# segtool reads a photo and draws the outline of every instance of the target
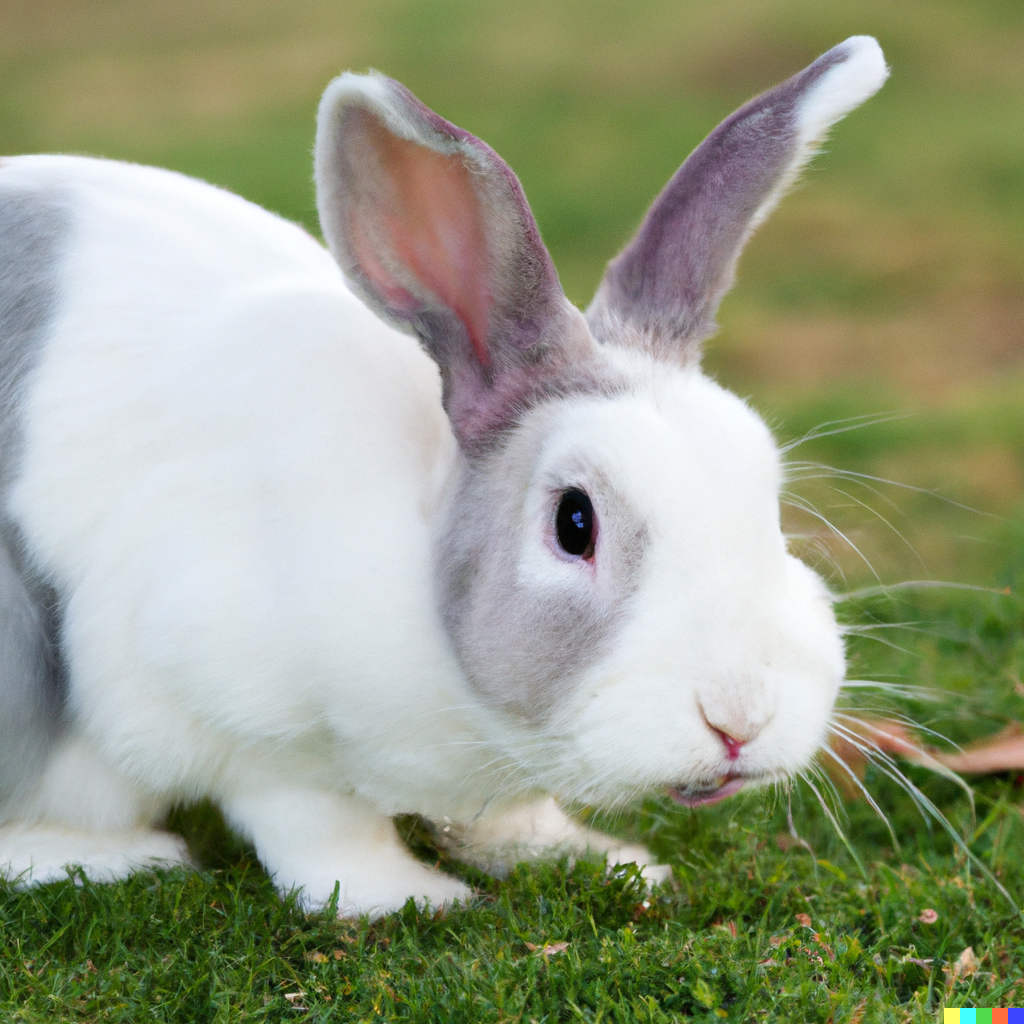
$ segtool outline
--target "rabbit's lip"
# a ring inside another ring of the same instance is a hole
[[[683,789],[672,787],[668,788],[668,793],[675,802],[687,807],[696,807],[716,803],[733,795],[741,789],[747,780],[745,777],[726,775],[716,780],[712,786],[700,787],[694,786]]]

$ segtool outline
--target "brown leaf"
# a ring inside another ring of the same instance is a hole
[[[958,752],[930,751],[932,756],[953,771],[971,774],[983,774],[1024,768],[1024,729],[1018,722],[1012,722],[1002,730],[987,738],[968,745]]]
[[[558,954],[565,951],[569,947],[569,942],[561,942],[539,946],[530,942],[525,942],[527,949],[539,955],[549,956]]]
[[[951,987],[957,980],[973,976],[978,970],[980,965],[972,947],[967,947],[961,953],[953,964],[943,967],[943,972],[946,976],[947,989]]]
[[[552,944],[546,945],[538,952],[542,955],[549,956],[558,954],[563,952],[569,947],[569,942],[560,942]]]
[[[795,915],[798,922],[805,927],[812,927],[811,917],[805,913],[799,913]]]
[[[891,719],[878,719],[866,716],[847,716],[846,727],[857,735],[868,748],[873,747],[886,754],[895,754],[915,764],[941,771],[945,769],[967,774],[984,774],[1024,768],[1024,728],[1019,722],[1012,722],[996,734],[968,745],[959,751],[944,751],[920,743],[907,726]],[[830,740],[831,750],[850,768],[849,773],[831,757],[827,759],[826,766],[831,777],[847,798],[854,799],[862,795],[850,772],[861,780],[868,758],[852,739],[834,735]]]
[[[328,957],[321,952],[317,951],[312,952],[308,951],[304,953],[304,959],[310,962],[317,963],[324,963],[328,961]]]

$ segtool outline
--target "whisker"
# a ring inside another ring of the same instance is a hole
[[[909,684],[902,684],[876,680],[847,679],[842,683],[841,690],[870,690],[875,689],[904,698],[938,701],[946,701],[950,696],[949,692],[930,687],[920,686]]]
[[[927,572],[927,566],[917,550],[911,543],[889,520],[870,505],[845,491],[832,487],[834,491],[848,498],[874,515],[890,529],[906,546],[923,568]]]
[[[825,471],[838,477],[855,480],[867,480],[899,488],[915,493],[934,498],[959,509],[1001,522],[1006,522],[1005,518],[989,512],[974,508],[950,498],[937,491],[931,489],[904,483],[870,474],[816,463],[791,463],[798,467],[802,465],[807,467]]]
[[[865,555],[860,550],[849,538],[816,509],[803,499],[788,492],[784,492],[787,499],[784,503],[800,509],[818,519],[838,537],[842,539],[864,562],[867,567],[880,583],[881,578]]]
[[[840,434],[863,428],[909,418],[917,414],[910,412],[891,412],[862,414],[843,419],[827,421],[813,428],[801,437],[781,446],[780,451],[784,454],[810,441]],[[832,427],[836,429],[824,429]]]
[[[929,735],[951,746],[958,751],[962,752],[962,748],[943,734],[898,711],[887,712],[888,717]],[[884,734],[884,728],[876,727],[871,723],[854,715],[847,714],[837,709],[833,713],[835,717],[854,722],[868,727],[876,734]]]
[[[985,593],[998,596],[1010,596],[1009,588],[999,589],[969,584],[946,581],[918,580],[897,583],[876,585],[840,594],[833,595],[833,600],[837,603],[877,596],[888,596],[890,592],[906,589],[946,589]]]
[[[859,777],[840,755],[827,745],[822,748],[823,753],[827,754],[843,769],[863,795],[870,806],[884,823],[891,837],[895,851],[900,851],[901,846],[889,818],[881,808]]]

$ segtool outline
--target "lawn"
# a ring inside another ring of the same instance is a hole
[[[898,711],[960,743],[1024,717],[1024,117],[1024,8],[1015,0],[864,0],[856,5],[793,0],[630,1],[326,0],[0,0],[0,151],[86,152],[173,167],[231,188],[316,230],[309,160],[318,92],[339,69],[374,66],[402,80],[435,109],[489,141],[519,172],[570,297],[585,305],[607,262],[682,158],[727,112],[854,32],[878,36],[894,72],[881,93],[841,125],[800,186],[750,244],[705,360],[716,376],[752,401],[791,448],[793,505],[784,512],[795,546],[829,578],[850,626],[850,678],[914,687],[910,692],[851,688],[848,704]],[[210,807],[177,814],[203,871],[140,876],[120,886],[65,883],[22,894],[0,886],[0,1019],[31,1021],[632,1021],[636,1020],[937,1021],[942,1005],[1024,1005],[1024,871],[1023,776],[977,780],[972,801],[953,782],[907,767],[907,776],[948,820],[957,842],[878,767],[867,767],[864,785],[893,828],[865,800],[811,779],[831,809],[824,812],[807,782],[692,812],[656,798],[602,825],[641,837],[675,867],[675,883],[648,897],[629,870],[610,877],[593,864],[522,868],[502,884],[454,865],[480,892],[475,905],[436,916],[409,909],[374,925],[306,915],[278,900],[251,854],[228,835]],[[422,821],[402,823],[421,855],[441,860]],[[983,589],[885,586],[936,579]],[[810,503],[835,525],[837,533],[798,507]]]

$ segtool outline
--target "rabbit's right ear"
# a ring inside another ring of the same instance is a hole
[[[558,387],[558,380],[582,362],[592,342],[581,317],[565,298],[518,181],[506,164],[483,142],[433,113],[400,84],[376,73],[364,76],[347,73],[330,84],[320,104],[315,162],[318,205],[325,238],[352,285],[376,312],[395,326],[417,334],[442,371],[444,405],[459,440],[467,451],[483,449],[539,394]]]

